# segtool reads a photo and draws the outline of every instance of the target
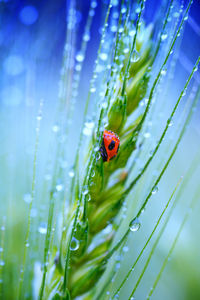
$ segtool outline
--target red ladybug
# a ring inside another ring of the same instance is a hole
[[[117,155],[119,148],[120,142],[119,138],[114,132],[110,131],[104,130],[103,134],[103,138],[102,143],[100,150],[103,161],[106,162],[106,161],[108,162]]]

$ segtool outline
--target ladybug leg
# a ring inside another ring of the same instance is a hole
[[[102,144],[99,150],[100,150],[101,156],[103,160],[103,162],[106,162],[108,159],[108,157],[103,141]]]

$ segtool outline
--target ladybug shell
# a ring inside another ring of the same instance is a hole
[[[120,141],[118,137],[114,132],[110,131],[104,130],[103,134],[103,138],[102,145],[100,149],[102,158],[104,162],[106,161],[108,162],[117,155],[119,149]]]

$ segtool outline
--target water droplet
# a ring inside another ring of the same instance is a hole
[[[1,226],[1,231],[5,231],[5,226]]]
[[[73,178],[75,175],[74,169],[72,168],[69,172],[69,174],[68,172],[69,177]]]
[[[167,122],[169,127],[173,125],[173,121],[170,117]]]
[[[140,59],[140,55],[139,55],[138,51],[135,50],[133,53],[133,55],[131,59],[131,62],[136,62]]]
[[[83,62],[84,58],[84,57],[83,53],[79,52],[76,56],[76,60],[79,62]]]
[[[135,218],[130,222],[129,227],[132,232],[134,232],[138,231],[141,225],[138,218]]]
[[[188,16],[187,14],[184,18],[185,21],[188,20]]]
[[[30,193],[24,194],[24,197],[23,198],[26,203],[30,204],[32,200],[32,197]]]
[[[94,169],[91,173],[91,177],[94,177],[95,176],[95,172]]]
[[[38,228],[38,232],[42,234],[46,234],[47,232],[47,224],[45,222],[41,222]]]
[[[59,130],[59,126],[57,125],[53,125],[52,127],[52,131],[55,133],[57,133]]]
[[[27,241],[25,245],[27,247],[27,249],[30,245]]]
[[[110,295],[110,292],[108,291],[105,293],[108,295]]]
[[[114,297],[114,299],[119,299],[119,294],[116,294]]]
[[[95,93],[96,89],[95,87],[91,87],[90,90],[91,93]]]
[[[120,269],[121,264],[119,263],[117,263],[115,267],[117,271],[119,269]]]
[[[92,134],[92,130],[94,126],[94,122],[90,121],[89,121],[85,123],[85,126],[83,130],[83,134],[87,136],[91,135]]]
[[[178,18],[179,17],[179,13],[178,12],[174,12],[173,15],[174,18]]]
[[[75,251],[79,248],[79,244],[78,240],[74,237],[72,237],[70,248],[71,251]]]
[[[161,38],[162,41],[166,40],[168,36],[167,33],[162,33]]]
[[[138,14],[140,13],[140,7],[137,7],[135,11],[137,15]]]
[[[89,16],[93,17],[95,14],[95,13],[94,9],[90,9],[89,12]]]
[[[3,248],[0,247],[0,253],[3,252]]]
[[[113,6],[117,6],[118,4],[118,0],[112,0],[112,4]],[[118,17],[118,16],[117,15],[117,17]]]
[[[124,246],[122,249],[122,251],[126,253],[127,252],[129,251],[129,247],[128,246]]]
[[[85,121],[85,126],[88,128],[92,129],[94,126],[94,122],[90,121],[86,122]]]
[[[147,138],[148,138],[152,135],[148,132],[146,132],[145,134],[144,132],[144,137]]]
[[[56,190],[59,192],[63,190],[63,184],[57,184],[56,186]]]
[[[128,47],[123,50],[123,51],[125,54],[129,53],[129,48]]]
[[[102,103],[102,108],[106,109],[107,107],[107,102],[105,101],[103,102]]]
[[[92,8],[96,8],[97,4],[97,2],[96,1],[92,1],[91,6]]]
[[[75,67],[76,71],[81,71],[82,66],[80,65],[82,64],[77,64]]]
[[[194,73],[195,72],[198,70],[198,66],[197,65],[194,69]]]
[[[90,40],[90,36],[89,33],[85,33],[83,36],[83,40],[87,42],[88,41]]]
[[[130,299],[131,300],[135,300],[135,297],[132,296]]]
[[[45,262],[44,266],[47,267],[49,264],[49,262]]]
[[[115,260],[117,261],[121,261],[121,255],[116,255]]]
[[[5,264],[5,262],[1,260],[0,262],[0,266],[4,266]]]
[[[158,188],[159,187],[155,186],[152,191],[152,195],[156,194],[158,192]]]
[[[41,121],[42,117],[42,115],[40,114],[38,114],[37,119],[39,121]]]
[[[122,33],[124,31],[124,27],[122,25],[119,29],[119,33]]]
[[[173,120],[169,119],[168,122],[169,120],[168,125],[168,126],[172,126],[173,124]]]
[[[166,69],[162,69],[161,71],[161,75],[164,76],[165,76],[167,72]]]
[[[107,53],[101,53],[100,55],[100,59],[104,61],[106,61],[108,57]]]
[[[97,153],[96,158],[96,160],[99,160],[101,158],[101,154],[99,153]]]
[[[116,32],[117,30],[117,26],[116,25],[112,25],[111,28],[111,32]]]
[[[121,12],[122,14],[126,13],[126,7],[122,7]]]
[[[88,186],[84,186],[82,192],[83,195],[87,195],[89,191],[88,188]]]

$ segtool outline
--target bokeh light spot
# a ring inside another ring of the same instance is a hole
[[[26,25],[31,25],[36,22],[36,21],[38,18],[38,12],[36,8],[34,6],[28,5],[29,6],[25,6],[20,12],[19,17],[21,22]]]

